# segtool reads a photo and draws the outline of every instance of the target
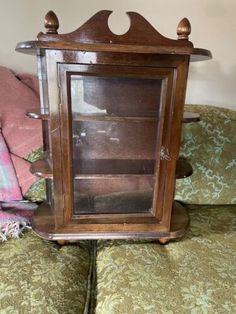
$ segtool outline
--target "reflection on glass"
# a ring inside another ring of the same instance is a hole
[[[92,115],[99,114],[105,114],[107,113],[106,109],[101,109],[97,106],[92,104],[89,104],[86,100],[84,96],[85,95],[84,91],[86,87],[85,86],[83,77],[81,77],[77,79],[72,79],[71,84],[72,104],[73,109],[73,113],[88,114]],[[73,104],[78,104],[74,106],[73,105]]]
[[[155,170],[157,128],[161,111],[160,101],[161,81],[156,79],[100,77],[71,75],[71,95],[73,147],[74,200],[74,214],[111,213],[141,213],[149,212],[152,207],[153,190],[155,182],[154,178]]]

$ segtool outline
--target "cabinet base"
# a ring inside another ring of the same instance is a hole
[[[160,231],[150,232],[132,232],[124,231],[120,232],[94,231],[87,231],[77,230],[79,225],[82,229],[81,225],[75,224],[73,226],[70,230],[62,228],[58,230],[55,229],[54,218],[55,218],[52,214],[50,206],[44,203],[39,206],[34,215],[32,225],[34,231],[41,237],[48,240],[54,240],[61,244],[65,243],[69,240],[78,240],[119,239],[153,239],[158,240],[161,244],[165,244],[172,239],[182,238],[186,233],[188,229],[190,224],[190,220],[187,212],[185,208],[178,202],[174,202],[172,210],[172,215],[170,227],[170,231],[164,231],[160,222]]]

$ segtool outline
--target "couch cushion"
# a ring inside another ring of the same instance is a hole
[[[67,245],[61,247],[55,243],[43,240],[29,231],[20,239],[13,239],[0,244],[0,305],[1,313],[11,313],[52,314],[87,313],[88,302],[91,272],[91,247],[90,242],[86,241]]]
[[[235,291],[236,271],[236,206],[199,206],[190,208],[191,222],[191,229],[186,238],[176,242],[172,242],[167,245],[163,246],[153,242],[137,241],[99,241],[97,251],[97,299],[96,314],[136,314],[199,313],[236,313],[236,295]]]
[[[45,179],[38,179],[35,183],[31,185],[31,186],[28,190],[24,195],[24,198],[34,202],[40,202],[45,200],[46,198],[46,188]],[[41,147],[36,150],[33,151],[25,157],[26,160],[31,163],[43,157],[43,148]]]
[[[187,158],[192,164],[194,172],[191,177],[177,181],[176,199],[180,200],[186,203],[193,204],[236,204],[235,186],[236,182],[236,111],[210,106],[193,105],[184,107],[186,111],[199,112],[201,116],[201,121],[197,123],[184,124],[183,129],[183,139],[181,147],[181,155]]]

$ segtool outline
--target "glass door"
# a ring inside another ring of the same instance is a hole
[[[66,81],[68,116],[70,116],[71,156],[72,161],[71,172],[73,195],[73,215],[122,214],[149,214],[154,212],[154,195],[158,189],[160,193],[164,187],[160,185],[159,179],[160,165],[160,157],[165,109],[165,100],[166,86],[164,76],[159,74],[143,75],[140,70],[133,74],[121,67],[118,72],[114,73],[111,66],[104,68],[100,66],[98,72],[95,67],[91,66],[91,71],[83,71],[85,66],[73,65],[69,67],[74,71],[66,71]]]

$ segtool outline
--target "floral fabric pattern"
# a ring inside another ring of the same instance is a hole
[[[46,191],[45,180],[43,179],[38,179],[29,189],[26,193],[25,192],[24,198],[33,202],[40,202],[45,200],[46,198]],[[41,147],[36,150],[32,152],[25,157],[26,160],[32,163],[33,162],[43,157],[43,148]]]
[[[190,161],[194,171],[191,177],[184,179],[177,180],[176,188],[176,199],[189,204],[236,204],[236,194],[235,190],[236,180],[236,111],[211,106],[193,105],[189,105],[184,108],[187,111],[200,113],[201,121],[197,123],[183,124],[181,152],[180,155]]]
[[[0,244],[0,279],[0,312],[3,314],[14,314],[18,313],[27,314],[84,314],[86,306],[90,286],[89,279],[91,248],[90,241],[79,242],[67,245],[61,247],[55,243],[43,240],[29,231],[20,239],[12,239],[6,242]]]
[[[191,229],[186,238],[179,241],[171,242],[167,245],[162,246],[155,242],[139,241],[99,241],[97,252],[97,299],[96,314],[190,314],[200,314],[204,313],[211,314],[236,313],[236,290],[235,286],[236,278],[236,206],[198,206],[188,207],[191,218]]]
[[[46,198],[46,186],[45,181],[44,179],[40,179],[34,183],[27,192],[24,196],[24,198],[33,202],[40,202],[45,200]]]

